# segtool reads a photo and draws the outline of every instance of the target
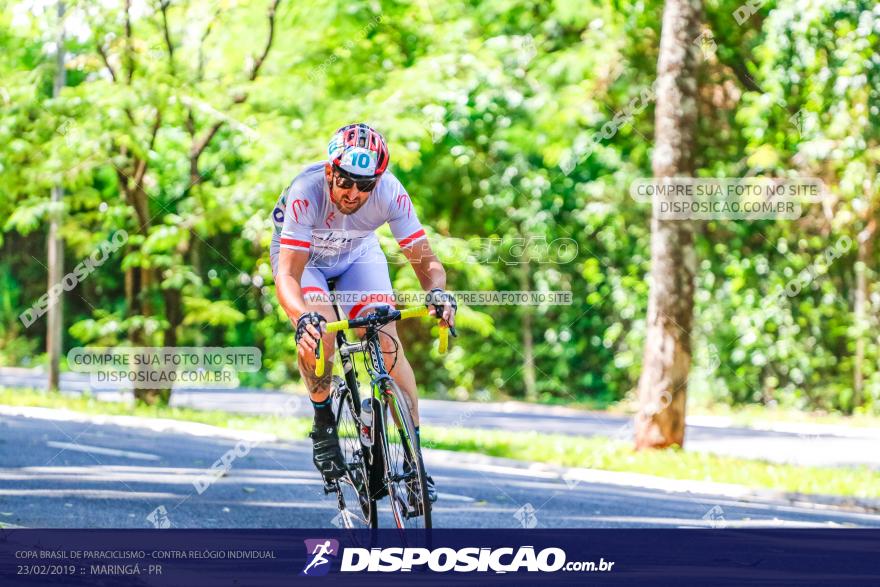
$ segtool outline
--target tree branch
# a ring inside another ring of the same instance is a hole
[[[224,122],[222,120],[214,123],[205,135],[199,140],[192,145],[190,152],[190,158],[198,159]]]
[[[150,138],[148,143],[147,152],[143,159],[138,159],[136,166],[134,177],[135,186],[140,186],[145,175],[147,168],[149,153],[153,148],[158,131],[161,125],[162,114],[160,110],[157,108],[155,117],[151,132]]]
[[[191,107],[187,107],[187,117],[185,122],[185,126],[187,131],[190,136],[194,139],[196,134],[195,121],[194,115]]]
[[[97,43],[97,48],[98,52],[101,57],[104,64],[106,68],[110,74],[113,82],[117,82],[117,76],[115,71],[109,62],[108,56],[101,43]]]
[[[727,64],[734,73],[739,81],[746,89],[750,91],[763,93],[763,91],[754,79],[750,76],[744,62],[735,61]]]
[[[130,193],[129,195],[128,177],[126,173],[120,168],[114,165],[114,166],[121,189],[127,201],[131,202]]]
[[[199,158],[218,131],[223,124],[223,120],[215,122],[203,137],[192,145],[190,152],[190,187],[200,183],[203,179],[199,171],[198,166]]]
[[[257,77],[261,68],[273,45],[275,28],[275,18],[277,9],[281,0],[274,0],[268,11],[269,31],[266,43],[260,56],[254,59],[250,72],[248,74],[248,81],[254,82]],[[233,101],[237,105],[247,100],[247,92],[242,92],[234,96]]]
[[[197,77],[198,80],[202,80],[204,76],[204,67],[205,63],[204,56],[204,45],[213,28],[213,26],[219,17],[220,13],[220,8],[218,8],[208,23],[200,41],[198,52]]]
[[[131,4],[131,0],[126,0],[125,7],[125,24],[126,46],[127,80],[129,84],[132,82],[134,71],[134,65],[132,41],[132,30],[130,14]]]
[[[203,179],[198,169],[199,158],[210,143],[213,138],[225,122],[221,120],[214,123],[206,133],[198,140],[193,143],[190,152],[190,179],[191,186],[200,183]],[[248,75],[248,81],[254,82],[273,45],[275,29],[275,22],[276,12],[281,0],[273,0],[268,12],[269,31],[266,43],[260,56],[255,59]],[[233,97],[233,104],[239,104],[245,102],[248,97],[247,93],[243,92]]]
[[[161,125],[162,118],[162,114],[161,109],[157,108],[153,126],[151,132],[151,136],[148,145],[148,149],[152,150],[155,143],[156,136]]]
[[[146,194],[143,190],[138,188],[137,185],[131,186],[129,181],[131,177],[129,173],[114,165],[121,188],[127,202],[134,208],[138,222],[139,230],[142,234],[145,234],[145,229],[149,227],[149,218],[145,200],[139,199],[138,194]]]
[[[272,46],[274,38],[275,24],[275,17],[277,8],[280,4],[280,0],[274,0],[268,11],[269,28],[269,32],[266,44],[262,53],[254,62],[250,73],[248,77],[250,81],[254,81]]]
[[[169,59],[169,64],[172,74],[175,73],[174,50],[174,46],[171,39],[168,22],[167,11],[170,4],[170,0],[161,0],[160,5],[162,16],[164,39]]]

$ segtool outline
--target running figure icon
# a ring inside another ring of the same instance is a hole
[[[310,554],[314,556],[301,573],[308,576],[309,570],[319,566],[330,562],[324,555],[337,555],[336,550],[331,545],[331,540],[328,539],[322,543],[316,544]],[[319,574],[326,574],[326,569],[321,569],[323,572]]]

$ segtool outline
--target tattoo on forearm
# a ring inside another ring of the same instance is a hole
[[[300,366],[300,370],[306,383],[307,388],[310,393],[329,392],[332,379],[332,373],[325,371],[324,375],[319,377],[309,368],[301,363]]]

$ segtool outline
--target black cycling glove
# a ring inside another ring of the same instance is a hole
[[[322,324],[327,322],[325,318],[316,312],[309,312],[301,315],[297,322],[295,336],[295,340],[298,345],[303,335],[307,333],[306,328],[309,324],[315,326],[319,333],[322,332]]]

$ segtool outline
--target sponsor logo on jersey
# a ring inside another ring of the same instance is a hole
[[[410,217],[412,210],[412,204],[410,199],[407,193],[402,193],[397,196],[396,202],[399,209],[406,211],[408,217]]]
[[[301,199],[297,199],[292,201],[291,206],[295,221],[299,223],[298,213],[304,213],[308,209],[309,203],[307,200]]]

